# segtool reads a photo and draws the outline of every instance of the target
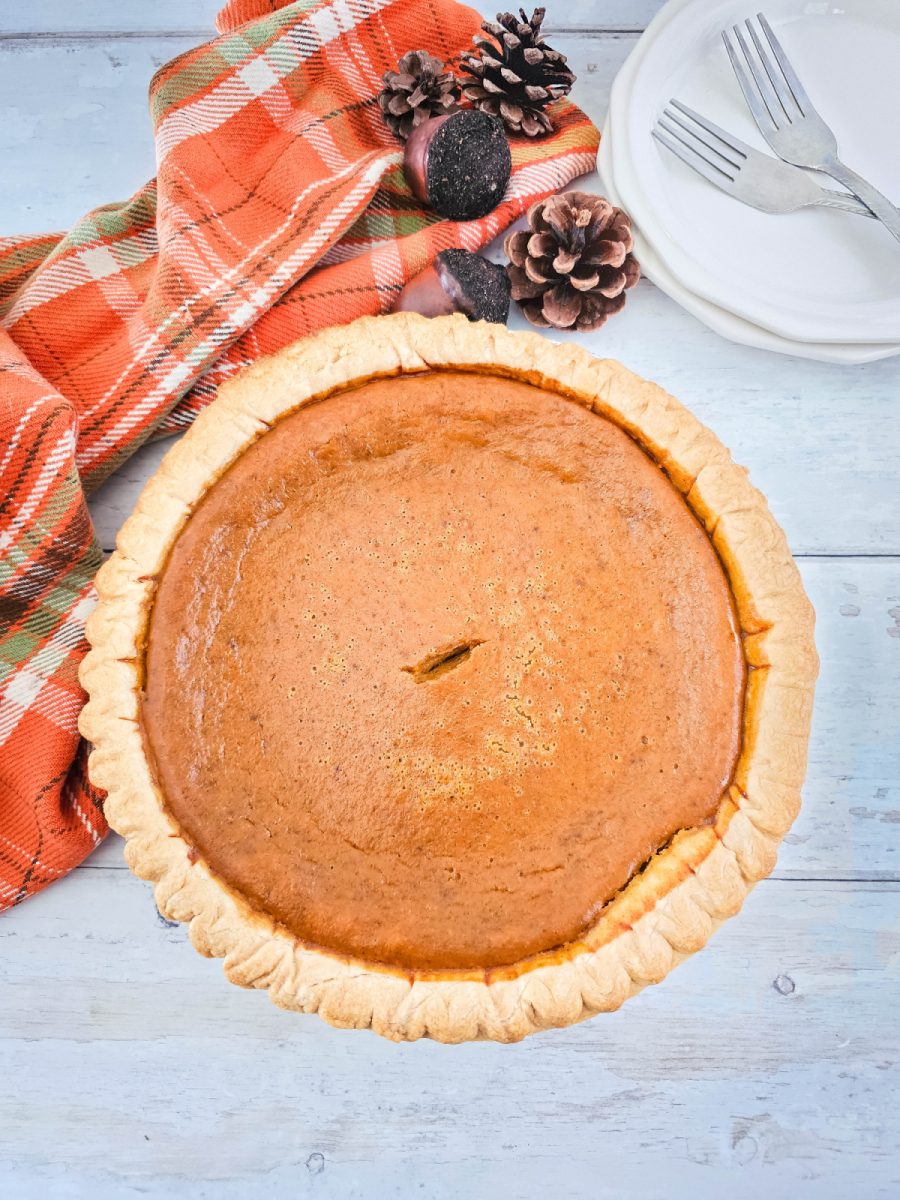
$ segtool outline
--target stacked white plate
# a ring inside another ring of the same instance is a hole
[[[713,187],[654,140],[650,132],[668,100],[676,97],[750,144],[771,154],[747,109],[721,40],[721,31],[756,13],[758,6],[743,0],[669,0],[652,22],[615,80],[598,163],[609,197],[631,215],[636,226],[636,253],[646,276],[716,332],[743,344],[831,362],[862,363],[900,353],[900,244],[874,219],[815,207],[788,215],[769,215],[750,208]],[[900,0],[763,0],[764,10],[818,110],[835,131],[842,159],[898,203],[900,192]],[[828,176],[809,172],[822,186],[840,189]]]

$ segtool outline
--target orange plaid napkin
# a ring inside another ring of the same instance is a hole
[[[484,220],[462,223],[443,222],[413,199],[401,170],[402,148],[383,124],[375,101],[383,75],[408,48],[423,48],[448,61],[469,45],[481,18],[453,0],[232,0],[218,17],[219,38],[172,61],[157,73],[150,87],[158,176],[129,201],[89,212],[68,234],[0,239],[0,909],[15,904],[75,867],[106,833],[101,794],[88,783],[76,722],[83,699],[76,673],[85,650],[84,623],[94,601],[92,580],[101,558],[84,497],[149,438],[181,430],[214,397],[218,383],[250,361],[322,327],[389,310],[403,283],[446,247],[479,248],[536,201],[594,166],[599,134],[583,113],[564,100],[555,106],[556,131],[544,140],[512,142],[513,174],[505,201]]]

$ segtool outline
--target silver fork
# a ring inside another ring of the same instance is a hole
[[[755,57],[740,27],[733,25],[733,40],[725,30],[722,35],[731,63],[751,112],[764,138],[779,157],[795,165],[820,170],[837,180],[859,197],[892,234],[900,242],[900,210],[871,184],[844,164],[839,158],[834,134],[815,109],[764,15],[758,12],[757,17],[763,38],[749,18],[743,23],[756,51]]]
[[[766,213],[785,214],[810,206],[831,207],[870,217],[874,216],[865,205],[848,195],[822,187],[798,168],[754,149],[678,100],[672,98],[652,132],[654,138],[713,185],[744,203]]]

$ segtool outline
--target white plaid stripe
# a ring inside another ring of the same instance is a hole
[[[84,585],[80,595],[48,638],[30,658],[12,668],[9,664],[0,662],[0,671],[11,670],[0,687],[0,704],[6,699],[17,704],[33,690],[34,695],[30,703],[36,706],[39,690],[36,680],[49,681],[61,665],[83,642],[85,622],[96,604],[96,594],[92,581]],[[26,671],[32,680],[22,685],[15,684],[20,669]]]
[[[80,597],[68,611],[65,620],[58,625],[47,642],[36,652],[28,662],[28,668],[47,678],[51,677],[70,654],[83,641],[85,622],[96,605],[96,593],[92,583],[86,585]]]
[[[158,173],[162,168],[166,159],[180,144],[192,137],[211,133],[243,109],[256,98],[236,74],[231,73],[207,96],[189,105],[176,109],[164,119],[157,131],[156,144]]]
[[[91,276],[77,254],[67,254],[43,269],[26,286],[23,296],[19,298],[3,319],[4,324],[8,329],[29,310],[89,281]]]
[[[247,308],[244,302],[225,314],[218,331],[205,342],[205,352],[194,359],[195,363],[203,361],[206,353],[236,336],[277,296],[299,275],[304,265],[315,257],[316,252],[330,241],[334,232],[362,203],[381,178],[387,166],[399,159],[399,151],[374,159],[362,173],[353,188],[329,214],[312,235],[274,270],[264,286],[256,291],[257,300]],[[78,455],[78,464],[83,469],[120,444],[164,399],[177,393],[178,389],[193,373],[191,366],[182,363],[176,365],[163,379],[158,379],[137,405],[123,416],[105,435]],[[248,264],[246,260],[237,264],[209,287],[191,297],[169,315],[164,323],[151,332],[136,361],[129,364],[105,395],[82,419],[87,419],[117,393],[128,374],[146,363],[151,356],[171,353],[163,343],[163,333],[175,322],[183,319],[189,307],[215,290],[225,291],[229,285],[244,275]],[[258,255],[267,244],[281,236],[296,220],[296,214],[307,202],[309,194],[326,185],[326,181],[315,181],[299,196],[286,220],[254,251]],[[233,315],[238,312],[250,314],[245,321],[236,322]],[[349,164],[342,174],[349,175],[356,169],[357,164]]]
[[[191,306],[201,299],[209,300],[216,289],[226,290],[246,274],[252,255],[261,253],[296,223],[298,212],[315,189],[325,186],[325,181],[315,181],[300,194],[282,224],[257,246],[253,248],[231,268],[213,277],[208,285],[188,298],[172,311],[161,325],[147,330],[147,337],[135,361],[127,365],[102,397],[81,416],[83,422],[92,417],[106,405],[119,391],[128,374],[144,360],[160,350],[163,342],[162,334],[168,331],[173,324],[181,322]],[[152,404],[143,404],[140,416],[149,408],[153,408],[164,393],[157,388],[153,394]],[[347,164],[345,173],[349,173],[354,164]]]
[[[90,277],[95,280],[102,279],[109,275],[117,272],[120,268],[108,246],[100,245],[87,248],[77,256],[82,267],[86,269]]]
[[[34,279],[30,280],[14,304],[2,319],[3,326],[9,329],[31,310],[93,280],[90,267],[90,254],[93,247],[85,251],[67,252],[58,260],[44,266]],[[153,256],[157,251],[156,231],[147,230],[103,247],[120,269],[136,266]]]
[[[25,851],[22,847],[5,836],[0,836],[0,840],[2,840],[6,847],[20,856],[24,864],[31,864],[33,856]],[[67,870],[52,867],[44,863],[38,858],[34,859],[35,866],[39,867],[42,872],[48,872],[53,875],[60,876],[67,874]],[[17,893],[14,889],[9,889],[8,893],[8,898],[13,899]]]
[[[22,414],[7,445],[5,453],[0,461],[0,479],[8,467],[13,455],[20,443],[24,432],[34,414],[42,408],[47,401],[55,399],[55,394],[51,392],[35,399]],[[4,531],[0,531],[0,550],[7,544],[4,540]],[[20,371],[16,374],[28,377],[28,372]]]
[[[258,57],[277,78],[282,78],[297,66],[365,18],[389,6],[394,0],[338,0],[334,4],[311,13],[297,30],[288,30]],[[233,71],[207,95],[192,103],[183,105],[162,119],[156,131],[157,163],[159,168],[171,152],[184,141],[198,134],[207,134],[217,129],[257,96],[241,75],[252,64],[244,64]],[[253,76],[254,84],[258,84],[258,76]]]
[[[155,227],[140,231],[132,236],[126,237],[113,243],[110,248],[115,257],[123,269],[139,265],[157,253],[158,245]]]
[[[119,269],[115,274],[104,277],[99,283],[99,289],[110,308],[120,320],[126,323],[141,309],[142,299],[135,290],[127,276]]]
[[[27,245],[38,239],[36,239],[30,235],[11,235],[0,237],[0,253],[15,249],[18,247]],[[52,234],[47,236],[52,238]]]
[[[225,263],[210,244],[197,237],[182,236],[179,240],[177,259],[179,269],[189,276],[195,288],[200,292],[214,288],[220,279],[225,268]],[[169,235],[168,226],[184,229],[190,225],[191,218],[183,208],[173,205],[171,213],[167,216],[166,227],[162,231],[165,240]],[[242,252],[246,253],[248,247],[242,247]]]
[[[46,685],[45,679],[25,668],[20,668],[10,676],[0,696],[0,747],[7,741]]]
[[[383,86],[382,78],[374,68],[364,43],[359,34],[358,25],[354,24],[346,33],[343,44],[350,52],[341,54],[340,71],[342,78],[348,82],[356,95],[376,95]]]
[[[389,241],[373,252],[371,256],[371,265],[372,273],[382,301],[382,309],[389,302],[395,298],[398,285],[402,285],[404,279],[402,259],[396,241]]]
[[[288,128],[292,106],[290,97],[284,87],[280,86],[276,89],[271,89],[258,98],[259,102],[265,109],[274,124]]]
[[[335,172],[342,170],[343,166],[346,162],[346,158],[335,142],[329,125],[315,118],[310,114],[303,114],[302,119],[296,123],[298,136],[302,136],[315,150],[330,171]]]
[[[381,240],[359,241],[351,242],[344,238],[332,246],[322,257],[316,266],[323,267],[335,265],[349,261],[376,248],[382,243],[392,239],[385,238]]]
[[[523,199],[537,193],[549,193],[557,190],[568,182],[574,176],[593,171],[597,161],[594,152],[580,151],[572,151],[561,155],[554,159],[537,161],[514,172],[505,199]]]
[[[59,481],[62,472],[61,468],[72,461],[75,448],[75,431],[70,427],[64,431],[56,442],[49,450],[27,499],[18,507],[8,525],[0,534],[0,550],[4,550],[12,546],[22,528],[30,523],[35,512],[50,488]]]
[[[84,702],[84,697],[76,690],[60,686],[49,679],[30,706],[30,712],[51,722],[61,730],[74,734],[77,727],[77,718]]]
[[[279,83],[279,75],[267,62],[264,53],[237,69],[237,77],[253,97],[262,96],[265,92]]]
[[[102,839],[98,834],[93,824],[88,818],[78,800],[76,792],[73,788],[70,792],[70,799],[73,807],[81,823],[89,834],[95,847],[99,845]]]

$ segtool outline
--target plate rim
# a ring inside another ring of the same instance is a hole
[[[671,27],[676,20],[708,19],[710,9],[709,0],[669,0],[654,17],[614,80],[609,103],[606,125],[616,162],[616,188],[645,238],[674,277],[689,281],[688,290],[696,297],[780,339],[815,344],[889,346],[900,340],[900,298],[896,307],[896,319],[890,297],[880,302],[886,313],[871,318],[890,323],[887,332],[862,331],[857,335],[846,333],[846,322],[853,319],[853,309],[846,307],[818,314],[818,318],[832,326],[842,324],[842,333],[833,332],[817,336],[805,322],[804,310],[780,304],[776,317],[767,319],[759,294],[751,293],[756,303],[741,303],[742,292],[727,294],[727,279],[690,258],[682,248],[661,235],[653,202],[653,189],[641,186],[641,173],[630,151],[630,131],[628,123],[633,107],[630,101],[639,83],[641,65],[661,34]],[[734,5],[738,0],[719,0],[719,9]]]
[[[686,288],[670,270],[652,241],[639,227],[635,226],[636,241],[635,252],[644,275],[676,303],[713,332],[729,341],[752,348],[840,366],[856,366],[883,360],[900,354],[900,342],[817,342],[787,338],[752,322]],[[627,207],[619,194],[614,174],[613,152],[615,139],[610,135],[607,120],[601,140],[598,168],[601,179],[611,201],[621,207]]]

